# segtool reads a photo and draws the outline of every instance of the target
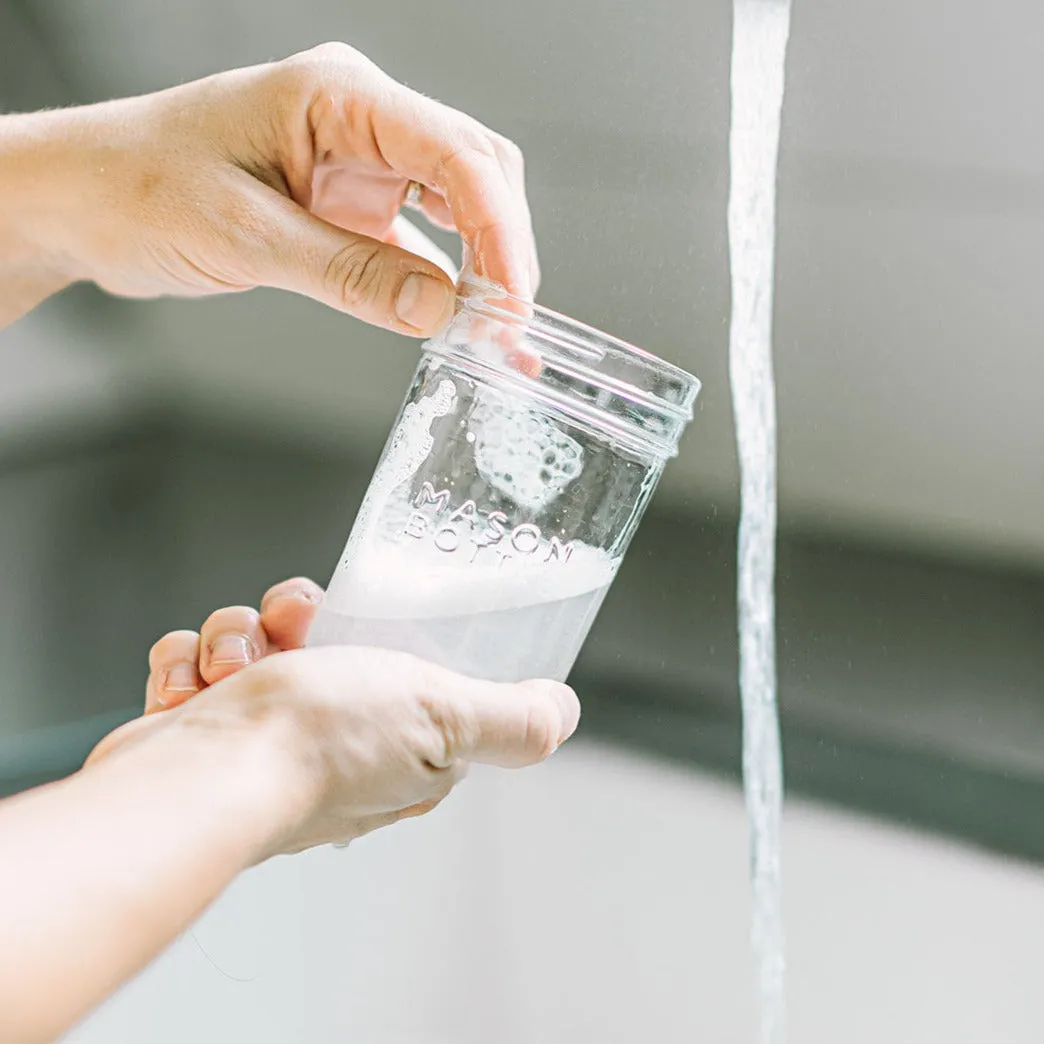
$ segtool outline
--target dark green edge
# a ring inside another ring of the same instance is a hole
[[[993,770],[913,746],[907,748],[784,721],[783,738],[787,793],[860,813],[1034,863],[1044,863],[1044,783],[999,770]],[[700,699],[687,692],[671,692],[667,686],[638,688],[607,676],[582,675],[573,680],[584,698],[583,735],[596,737],[627,749],[635,749],[736,781],[740,778],[741,723],[738,715],[722,711],[723,700]]]
[[[1035,863],[1044,863],[1044,829],[1040,828],[1044,806],[1044,783],[999,771],[993,771],[918,748],[907,749],[816,729],[802,724],[783,725],[788,793]],[[584,715],[580,735],[605,741],[624,749],[650,754],[733,781],[739,781],[741,725],[738,716],[723,712],[719,700],[695,700],[688,694],[672,693],[665,687],[632,687],[610,677],[581,673],[573,682],[584,697]],[[67,775],[77,769],[95,742],[112,728],[138,714],[136,707],[41,731],[18,740],[17,749],[0,750],[0,794],[8,794]]]

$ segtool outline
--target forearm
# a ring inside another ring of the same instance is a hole
[[[37,114],[0,115],[0,329],[18,319],[47,297],[74,282],[79,276],[71,260],[61,248],[58,230],[69,221],[70,199],[63,199],[64,161],[55,131],[70,119],[67,113],[50,112]],[[88,201],[80,199],[75,205],[86,206]]]
[[[269,729],[245,729],[240,737],[179,721],[66,780],[0,804],[0,1040],[27,1042],[52,1040],[151,959],[190,924],[238,873],[273,851],[287,823],[300,814],[292,788],[281,775],[279,742]]]

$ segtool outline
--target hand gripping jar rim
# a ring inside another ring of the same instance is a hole
[[[425,349],[452,362],[487,383],[525,397],[554,414],[562,414],[593,433],[639,453],[665,459],[676,455],[679,438],[693,415],[693,405],[702,384],[694,375],[644,350],[545,307],[526,302],[495,285],[470,278],[459,283],[455,315],[448,327],[425,345]],[[538,360],[536,367],[519,365],[519,357]]]

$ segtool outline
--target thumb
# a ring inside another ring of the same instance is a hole
[[[447,755],[449,762],[458,759],[515,768],[536,764],[548,756],[575,731],[580,717],[580,705],[575,693],[568,685],[552,681],[538,680],[514,684],[490,683],[446,674],[446,680],[452,687],[443,691],[443,701],[433,700],[428,710],[452,742],[447,744]],[[446,721],[452,726],[455,720],[457,727],[445,728]],[[462,721],[467,727],[458,727]]]
[[[311,214],[287,198],[273,194],[269,235],[255,258],[253,277],[260,284],[305,295],[371,324],[411,336],[430,336],[438,332],[452,317],[455,289],[448,275],[437,265],[398,246],[336,227]]]

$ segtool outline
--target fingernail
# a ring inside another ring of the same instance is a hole
[[[183,661],[173,664],[167,671],[162,690],[169,692],[180,692],[193,691],[198,688],[198,677],[195,663]]]
[[[311,587],[300,587],[281,590],[271,594],[266,594],[261,603],[261,610],[265,611],[277,602],[292,599],[304,602],[311,605],[318,604],[322,598],[322,594]]]
[[[211,663],[216,665],[235,664],[249,664],[253,658],[252,645],[245,635],[230,633],[221,635],[212,643],[210,659]]]
[[[411,273],[404,280],[397,296],[395,306],[396,314],[399,320],[418,330],[434,332],[449,315],[452,302],[452,292],[444,282],[420,273]]]

